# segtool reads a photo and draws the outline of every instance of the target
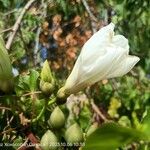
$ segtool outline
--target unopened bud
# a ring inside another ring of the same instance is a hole
[[[40,145],[42,149],[43,150],[55,150],[59,147],[57,147],[58,141],[57,137],[55,135],[52,131],[48,130],[42,137],[41,140]]]
[[[41,73],[41,80],[47,82],[51,82],[53,78],[52,75],[51,70],[49,66],[48,61],[46,60],[43,65],[43,67]]]
[[[65,115],[64,114],[58,106],[57,106],[51,114],[50,118],[48,122],[52,127],[58,129],[64,126],[65,122]]]
[[[83,137],[83,133],[80,127],[76,122],[75,124],[74,124],[67,129],[65,133],[65,138],[68,143],[72,143],[72,144],[76,143],[83,142],[84,138]]]
[[[47,95],[53,94],[51,93],[54,91],[55,85],[54,79],[52,75],[51,70],[49,66],[48,61],[46,60],[43,65],[42,72],[41,70],[41,75],[40,88],[43,93]]]

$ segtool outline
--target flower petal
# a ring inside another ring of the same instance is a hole
[[[74,84],[75,86],[78,81],[79,76],[79,72],[81,64],[81,60],[79,56],[75,64],[71,73],[67,79],[65,85],[66,90],[69,89],[73,88],[74,86]]]
[[[128,40],[123,36],[121,35],[115,35],[114,37],[114,24],[112,23],[107,26],[101,29],[96,33],[85,43],[79,56],[70,75],[69,76],[64,87],[65,91],[69,94],[78,92],[88,85],[91,85],[103,79],[105,79],[122,76],[123,75],[129,72],[133,67],[139,60],[139,58],[135,56],[128,56],[129,50]]]
[[[112,43],[119,47],[121,47],[127,50],[127,55],[129,52],[129,47],[128,40],[122,35],[115,35],[113,38]]]
[[[117,65],[115,69],[116,70],[112,70],[111,73],[108,74],[107,78],[111,78],[118,77],[122,76],[126,74],[134,67],[136,63],[140,60],[139,57],[135,56],[132,56],[130,55],[128,56],[120,62],[121,63]]]
[[[80,69],[78,70],[73,69],[74,74],[73,72],[69,77],[69,81],[68,78],[65,87],[69,89],[68,83],[73,81],[73,78],[75,79],[72,88],[70,88],[70,92],[73,93],[71,92],[75,93],[79,91],[85,87],[89,85],[93,84],[96,82],[106,78],[107,74],[110,72],[113,67],[114,63],[116,63],[116,60],[121,59],[122,61],[122,57],[127,54],[125,50],[120,48],[117,51],[117,47],[113,46],[115,45],[110,45],[112,46],[106,47],[106,54],[102,56],[101,57],[97,56],[97,59],[93,59],[91,56],[92,62],[93,60],[92,64],[88,65],[83,61],[81,59],[81,55],[77,62],[77,64],[80,64]],[[74,76],[78,76],[78,78],[76,78],[76,80]],[[77,66],[78,65],[75,65],[75,69]],[[79,60],[80,58],[80,62]],[[76,71],[78,72],[75,72]]]
[[[91,56],[94,59],[96,59],[98,54],[98,56],[100,56],[105,54],[105,50],[104,47],[108,46],[112,41],[114,33],[113,31],[114,29],[114,25],[115,24],[111,23],[110,24],[102,28],[91,37],[84,45],[81,52],[82,58],[83,60],[88,62],[90,65],[91,61]]]
[[[95,63],[92,64],[88,71],[90,75],[88,75],[88,77],[89,79],[84,78],[84,80],[87,80],[88,84],[92,84],[96,82],[106,78],[108,74],[114,66],[120,62],[120,60],[121,60],[125,57],[126,53],[126,50],[121,48],[117,48],[116,46],[112,45],[106,48],[107,49],[107,53],[102,57],[98,57],[96,61],[95,59]],[[83,71],[85,72],[88,70],[86,69]]]

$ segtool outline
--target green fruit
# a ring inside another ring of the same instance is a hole
[[[53,92],[54,88],[54,85],[48,82],[45,82],[41,80],[40,83],[40,88],[43,93],[47,95],[49,95]]]
[[[58,146],[57,147],[58,141],[58,140],[54,133],[52,131],[48,130],[42,137],[41,140],[40,145],[42,149],[43,150],[57,150]]]
[[[63,127],[65,123],[65,115],[64,114],[58,106],[57,106],[51,114],[50,118],[48,122],[52,127],[58,129]]]
[[[94,132],[95,132],[98,127],[98,124],[96,123],[92,125],[91,125],[88,130],[86,136],[87,134],[87,138],[89,136]]]
[[[83,133],[80,127],[76,122],[75,124],[74,124],[67,129],[65,133],[65,138],[67,142],[73,144],[83,142],[84,138],[83,137]]]

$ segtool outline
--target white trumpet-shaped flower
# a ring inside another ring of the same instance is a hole
[[[124,36],[120,35],[114,35],[114,25],[115,24],[111,23],[110,24],[102,28],[97,32],[85,43],[79,56],[70,75],[67,80],[63,89],[64,90],[69,94],[78,92],[85,87],[89,85],[91,85],[101,80],[106,79],[123,76],[125,74],[129,72],[140,59],[138,57],[129,55],[129,48],[128,41]]]

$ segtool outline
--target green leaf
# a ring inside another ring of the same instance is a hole
[[[126,145],[139,140],[147,139],[147,135],[146,137],[144,133],[143,133],[134,129],[130,128],[123,127],[117,124],[113,123],[106,123],[99,128],[92,134],[88,137],[86,143],[85,142],[85,147],[83,147],[83,150],[92,150],[90,149],[99,150],[114,150],[119,147]]]
[[[82,129],[86,129],[87,125],[90,123],[92,114],[91,114],[90,110],[88,106],[84,106],[81,110],[80,114],[79,115],[79,120],[80,126]]]
[[[144,118],[141,125],[142,125],[142,126],[141,130],[148,136],[149,136],[150,139],[150,108],[148,108],[146,112],[147,113]]]
[[[29,88],[29,82],[30,76],[28,75],[21,75],[17,77],[15,81],[15,91],[18,96],[21,96],[22,94],[30,91]]]
[[[5,92],[7,92],[13,88],[13,80],[12,67],[9,57],[9,56],[5,47],[5,44],[3,39],[0,35],[0,89]]]
[[[39,76],[39,73],[37,71],[33,70],[31,70],[29,82],[30,89],[31,91],[35,91],[37,88],[37,80]]]
[[[8,8],[10,5],[10,1],[6,0],[0,0],[0,1],[5,8]]]

